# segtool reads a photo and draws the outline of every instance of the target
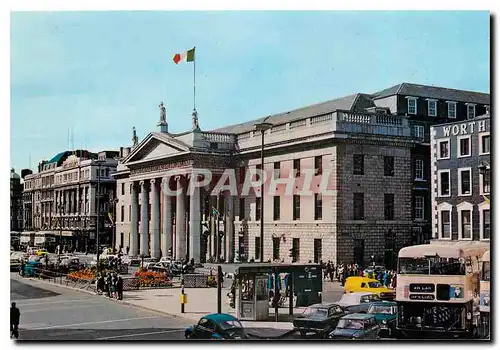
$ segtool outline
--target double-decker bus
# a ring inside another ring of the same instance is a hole
[[[26,232],[22,232],[20,238],[20,244],[21,250],[24,250],[26,248],[34,245],[35,233],[36,232],[30,231],[24,231]]]
[[[40,232],[36,232],[34,242],[35,247],[40,248],[46,248],[48,252],[53,252],[55,249],[56,239],[56,235],[54,232],[50,231],[38,231]]]
[[[451,336],[461,336],[472,337],[478,322],[474,312],[479,303],[479,283],[481,268],[480,264],[484,253],[489,249],[489,244],[481,242],[436,243],[419,245],[402,248],[399,253],[396,298],[398,309],[397,329],[404,335],[417,338],[424,336],[434,336],[445,338]]]
[[[481,338],[489,339],[490,335],[490,271],[490,249],[483,254],[482,260],[481,278],[480,285],[480,303],[479,307],[480,315],[480,334]]]

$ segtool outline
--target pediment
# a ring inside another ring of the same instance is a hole
[[[140,143],[124,161],[124,164],[128,164],[134,162],[146,161],[151,160],[165,158],[172,156],[184,154],[189,152],[189,148],[180,145],[175,140],[171,140],[164,138],[160,139],[150,134]]]

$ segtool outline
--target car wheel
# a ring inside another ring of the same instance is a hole
[[[305,337],[307,334],[307,332],[303,330],[300,330],[299,332],[301,337]]]

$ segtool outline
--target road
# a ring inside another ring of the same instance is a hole
[[[125,305],[99,296],[92,295],[63,288],[25,280],[19,281],[15,276],[11,281],[11,301],[15,301],[21,313],[20,332],[20,340],[176,340],[184,338],[184,329],[193,322],[180,318],[170,317]]]

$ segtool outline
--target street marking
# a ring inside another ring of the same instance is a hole
[[[61,325],[57,325],[45,327],[35,328],[29,329],[32,330],[39,330],[48,329],[61,328],[78,326],[96,324],[101,324],[119,322],[148,319],[153,319],[160,318],[160,316],[149,316],[147,317],[142,317],[132,318],[113,320],[97,321],[80,323]]]
[[[53,306],[49,308],[35,309],[22,310],[22,314],[30,313],[43,312],[53,310],[57,311],[64,310],[71,310],[79,308],[87,308],[90,306],[86,305],[73,305],[69,306],[55,307]],[[98,306],[100,305],[95,305]]]
[[[72,300],[68,300],[50,301],[52,302],[49,301],[33,303],[28,303],[24,304],[22,303],[16,302],[16,306],[29,306],[42,305],[51,304],[68,303],[87,302],[93,302],[95,301],[90,298],[88,299]]]
[[[123,338],[128,337],[141,336],[158,334],[167,333],[172,333],[184,331],[184,329],[178,329],[176,330],[168,330],[153,332],[142,333],[130,334],[121,335],[115,336],[105,337],[94,339],[97,340],[105,340]]]

